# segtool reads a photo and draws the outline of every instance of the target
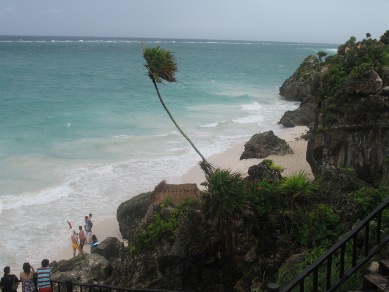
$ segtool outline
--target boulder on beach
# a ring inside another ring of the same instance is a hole
[[[293,154],[293,150],[289,146],[285,140],[281,139],[275,135],[273,131],[269,131],[253,135],[252,137],[244,146],[245,149],[240,158],[240,160],[244,159],[257,158],[264,158],[270,155],[280,155]]]

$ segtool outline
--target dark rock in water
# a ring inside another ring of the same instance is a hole
[[[150,204],[151,192],[147,192],[149,193],[144,193],[137,196],[125,202],[121,203],[117,210],[117,219],[119,224],[119,228],[123,238],[130,240],[134,233],[141,223],[141,222],[145,215]]]
[[[265,180],[271,183],[282,180],[282,176],[280,171],[271,169],[266,165],[267,164],[262,162],[257,165],[255,165],[251,166],[248,170],[248,179],[251,180],[255,180],[260,181]]]
[[[277,155],[281,155],[292,154],[293,152],[292,150],[286,142],[286,141],[275,136],[273,131],[268,131],[263,133],[253,135],[251,139],[247,142],[244,147],[245,149],[240,158],[240,160],[244,159],[257,158],[264,158],[272,154]]]

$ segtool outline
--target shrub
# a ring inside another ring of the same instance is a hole
[[[320,204],[315,210],[308,212],[304,219],[304,223],[300,230],[300,242],[303,246],[310,247],[317,247],[315,246],[327,247],[331,246],[336,240],[339,235],[340,230],[339,225],[339,218],[332,208],[329,206],[324,204]]]
[[[290,209],[294,207],[294,203],[296,199],[311,195],[315,189],[313,185],[304,171],[299,172],[291,175],[292,176],[287,177],[280,183],[279,188],[281,192],[288,198],[289,205]]]
[[[129,246],[130,253],[133,254],[139,253],[155,242],[159,239],[172,240],[175,238],[175,232],[179,224],[179,217],[183,214],[189,211],[192,206],[198,202],[192,198],[187,198],[184,202],[176,206],[171,212],[168,218],[162,218],[159,213],[155,214],[149,221],[147,227],[143,230],[136,233],[132,241]],[[161,210],[171,206],[172,197],[168,196],[160,205]]]
[[[268,159],[264,159],[262,162],[262,164],[266,165],[269,169],[281,172],[284,171],[284,167],[281,166],[274,163],[272,160]]]
[[[256,213],[259,217],[266,216],[271,213],[273,213],[281,209],[282,204],[281,203],[280,197],[278,194],[277,183],[270,183],[264,180],[260,182],[255,182],[251,183],[249,187],[250,191],[250,200],[253,206]]]

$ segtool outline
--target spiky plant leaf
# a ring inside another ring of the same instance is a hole
[[[171,83],[176,82],[175,75],[177,71],[177,64],[173,55],[171,52],[158,46],[156,47],[150,48],[143,46],[143,55],[146,62],[144,65],[148,70],[149,77],[157,83],[162,83],[162,81],[166,81]]]

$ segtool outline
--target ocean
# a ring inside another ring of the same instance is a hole
[[[67,220],[77,227],[86,215],[93,212],[94,223],[116,216],[116,210],[120,203],[142,192],[150,191],[164,178],[170,183],[181,183],[180,176],[201,160],[187,141],[180,135],[162,107],[144,65],[141,46],[159,46],[172,51],[178,64],[177,83],[160,85],[161,94],[176,120],[206,158],[219,153],[235,144],[247,141],[253,134],[273,129],[284,130],[277,123],[285,111],[296,109],[299,103],[284,100],[278,93],[281,85],[307,56],[321,50],[331,54],[336,52],[337,44],[276,43],[268,42],[110,38],[1,36],[0,42],[0,266],[10,265],[14,272],[21,270],[23,262],[39,263],[44,258],[51,258],[64,248],[70,245]]]

